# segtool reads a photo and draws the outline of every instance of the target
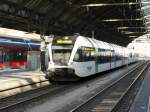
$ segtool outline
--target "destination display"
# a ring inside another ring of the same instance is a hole
[[[66,45],[70,44],[73,44],[72,40],[66,39],[58,39],[60,40],[56,40],[56,44],[68,44]]]

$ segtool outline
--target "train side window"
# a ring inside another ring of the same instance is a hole
[[[0,62],[3,62],[3,58],[2,51],[0,51]]]
[[[10,59],[10,61],[26,61],[27,59],[27,51],[23,51],[19,50],[20,51],[13,51],[9,53]]]
[[[105,49],[100,49],[98,50],[99,52],[99,61],[97,62],[101,63],[105,63],[106,59],[105,54]]]
[[[83,61],[89,61],[90,60],[90,56],[91,56],[89,51],[83,51],[83,59],[82,57]]]
[[[77,51],[74,57],[73,61],[77,61],[78,63],[79,59],[79,53]]]
[[[82,49],[80,47],[76,52],[75,56],[74,57],[73,61],[79,62],[82,61]]]
[[[98,55],[99,53],[97,61],[99,63],[107,63],[111,61],[112,55],[112,51],[108,49],[100,49],[99,47],[98,51]]]
[[[111,60],[113,63],[116,59],[116,56],[114,50],[112,50],[111,53]]]
[[[132,53],[130,53],[129,56],[131,59],[133,57]]]
[[[95,61],[95,48],[89,47],[83,47],[83,61]]]
[[[86,47],[80,47],[77,51],[74,57],[73,61],[82,62],[90,61],[94,61],[95,57],[95,52],[94,48]]]

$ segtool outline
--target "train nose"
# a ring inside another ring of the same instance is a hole
[[[49,70],[48,70],[46,74],[46,78],[55,77],[53,76],[58,76],[65,77],[69,75],[74,75],[75,74],[75,70],[71,68],[54,68]]]
[[[65,75],[68,74],[74,74],[74,69],[68,68],[56,68],[55,70],[55,74]]]

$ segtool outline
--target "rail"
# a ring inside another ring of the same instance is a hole
[[[104,89],[97,93],[81,104],[72,109],[70,112],[92,112],[90,111],[95,112],[116,112],[118,106],[122,100],[123,98],[126,94],[139,78],[148,66],[149,64],[149,62],[145,62],[147,63],[141,64],[138,66],[137,66],[121,77],[121,78],[114,82],[110,85],[104,88]]]

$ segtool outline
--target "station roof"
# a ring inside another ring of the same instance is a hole
[[[29,40],[37,42],[40,42],[41,41],[40,36],[40,35],[33,33],[31,33],[23,31],[15,30],[11,29],[3,28],[0,27],[0,38],[6,38],[16,40],[20,39],[18,40],[22,39],[20,40]]]
[[[147,33],[149,31],[150,19],[150,4],[149,0],[0,0],[0,27],[4,27],[9,28],[30,32],[34,32],[33,31],[38,33],[43,32],[47,35],[51,34],[58,35],[72,35],[75,33],[79,33],[84,36],[92,37],[92,34],[97,39],[125,46],[135,38]]]

